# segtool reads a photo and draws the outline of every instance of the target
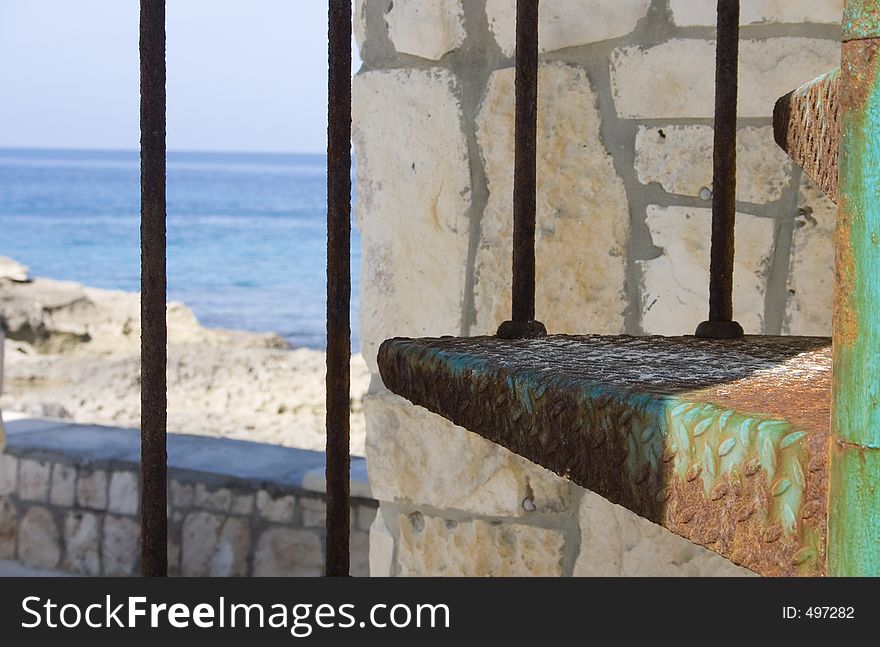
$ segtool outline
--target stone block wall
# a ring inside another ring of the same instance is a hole
[[[363,64],[354,81],[354,142],[357,160],[357,222],[362,234],[361,313],[362,349],[374,377],[366,404],[368,465],[372,489],[382,508],[371,531],[371,569],[375,575],[691,575],[744,573],[727,562],[385,391],[374,361],[380,341],[391,336],[490,335],[509,314],[512,216],[514,0],[357,0],[354,21]],[[706,315],[712,171],[715,0],[542,0],[540,26],[537,254],[537,316],[553,333],[691,334]],[[839,64],[841,0],[743,0],[739,116],[739,170],[735,308],[748,333],[829,335],[835,208],[773,142],[771,116],[776,98]]]
[[[324,571],[325,493],[318,471],[322,472],[323,454],[214,438],[169,436],[169,574],[187,576],[321,576]],[[6,451],[0,454],[0,560],[14,560],[35,568],[93,576],[129,576],[139,574],[140,546],[138,447],[138,432],[134,430],[80,426],[49,421],[21,420],[8,422],[9,436]],[[377,512],[364,481],[354,483],[351,513],[352,575],[368,575],[368,532]],[[207,458],[210,468],[199,465],[200,456]],[[255,474],[242,473],[238,463]]]

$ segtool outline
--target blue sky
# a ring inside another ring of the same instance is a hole
[[[167,13],[168,63],[168,147],[172,150],[297,152],[322,152],[326,145],[326,0],[170,0]],[[0,147],[136,149],[138,145],[138,0],[0,0]]]

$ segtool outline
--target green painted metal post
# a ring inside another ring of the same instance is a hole
[[[828,519],[827,571],[830,576],[880,576],[880,75],[880,8],[878,0],[848,0],[844,16],[841,76],[841,129],[838,192],[839,211],[836,238],[833,399]]]

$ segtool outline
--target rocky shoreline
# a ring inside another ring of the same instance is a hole
[[[10,259],[0,258],[0,324],[6,331],[4,383],[0,409],[82,423],[137,427],[139,419],[139,350],[140,312],[138,294],[89,288],[76,283],[29,277],[27,269]],[[201,326],[192,311],[181,303],[168,303],[168,384],[169,388],[168,427],[171,432],[241,439],[315,450],[324,449],[324,353],[306,348],[293,349],[278,335],[211,329]],[[369,374],[362,357],[352,356],[352,409],[351,426],[352,454],[364,455],[364,429],[362,399],[369,385]]]

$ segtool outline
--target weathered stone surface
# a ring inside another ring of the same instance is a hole
[[[194,486],[190,484],[186,484],[176,481],[169,482],[169,500],[173,508],[185,508],[193,506],[195,501]]]
[[[224,520],[222,516],[205,512],[194,512],[186,516],[183,525],[182,534],[181,573],[186,576],[205,576],[209,573],[212,557],[217,544],[219,534]]]
[[[51,468],[51,463],[27,459],[19,460],[18,491],[20,499],[27,501],[48,501]]]
[[[232,501],[232,494],[230,490],[226,488],[221,488],[214,490],[209,490],[204,484],[197,484],[195,490],[195,504],[197,507],[216,512],[228,512]]]
[[[250,515],[254,508],[254,495],[250,494],[240,495],[234,497],[229,511],[233,514],[244,515]]]
[[[307,528],[312,527],[324,527],[326,519],[326,505],[325,501],[315,498],[302,498],[298,501],[302,511],[302,525]]]
[[[580,549],[573,571],[574,576],[625,576],[636,577],[659,576],[754,576],[752,572],[737,566],[718,555],[670,532],[591,492],[584,491],[579,510],[579,520],[581,536]]]
[[[389,336],[458,334],[461,330],[461,314],[468,250],[470,179],[467,145],[461,126],[461,110],[454,89],[454,76],[444,69],[423,70],[387,70],[356,75],[353,90],[353,140],[356,153],[357,189],[356,215],[361,234],[361,350],[372,372],[377,372],[375,357],[380,343]]]
[[[186,576],[243,576],[247,574],[247,557],[250,544],[250,527],[246,520],[229,518],[206,512],[193,512],[186,517],[182,530],[181,573]]]
[[[583,68],[557,63],[542,65],[539,72],[538,177],[536,249],[538,285],[536,305],[537,316],[555,332],[578,332],[615,333],[623,331],[624,292],[629,213],[625,189],[601,140],[599,114],[589,80]],[[500,323],[510,317],[510,300],[512,237],[514,70],[506,69],[493,73],[477,119],[477,137],[484,162],[490,195],[481,223],[481,237],[476,259],[475,286],[476,318],[471,334],[494,333]]]
[[[65,570],[96,577],[101,572],[99,551],[100,543],[100,519],[96,514],[77,511],[70,511],[65,515],[64,526],[64,537],[65,553],[62,565]]]
[[[267,529],[260,537],[254,555],[254,576],[260,577],[275,576],[320,576],[323,572],[324,556],[320,539],[315,532],[281,527]]]
[[[457,521],[428,516],[417,512],[398,516],[399,542],[397,556],[401,575],[438,576],[558,576],[562,574],[561,564],[564,539],[561,531],[515,524],[497,524],[479,520]]]
[[[392,394],[385,392],[367,397],[365,402],[368,419],[367,451],[368,469],[374,495],[378,500],[391,502],[401,500],[490,516],[520,517],[529,513],[521,505],[526,497],[531,497],[538,512],[557,512],[567,509],[570,502],[570,486],[569,482],[500,447]]]
[[[73,506],[75,498],[75,490],[76,468],[72,466],[59,463],[55,463],[52,469],[52,476],[49,501],[54,505],[69,507]]]
[[[36,567],[50,569],[55,568],[59,563],[61,557],[60,534],[56,523],[50,511],[43,507],[35,506],[28,509],[19,522],[18,531],[18,559],[25,563]]]
[[[0,559],[9,559],[15,557],[15,543],[17,522],[18,516],[15,507],[10,498],[4,496],[0,496]]]
[[[359,530],[369,531],[377,515],[377,509],[373,507],[359,506],[357,509],[356,517],[357,521],[356,526]]]
[[[834,285],[834,235],[837,218],[837,207],[809,178],[803,176],[800,187],[799,213],[795,220],[788,283],[788,297],[784,330],[785,334],[802,335],[831,335],[833,289]]]
[[[257,494],[256,501],[257,509],[261,517],[273,522],[284,523],[290,523],[293,519],[295,500],[292,495],[281,496],[276,499],[266,491],[264,489]]]
[[[713,117],[714,111],[715,41],[692,39],[674,39],[653,47],[627,46],[614,51],[611,58],[612,88],[618,115],[625,118],[678,118]],[[792,37],[782,37],[763,40],[743,40],[740,44],[739,85],[741,89],[737,113],[742,117],[766,117],[771,116],[776,99],[840,63],[840,41]]]
[[[752,0],[741,4],[740,25],[768,23],[819,23],[840,24],[843,13],[843,0]],[[713,0],[670,0],[674,24],[681,26],[715,26],[717,18],[717,3]]]
[[[710,126],[683,126],[673,125],[660,127],[640,127],[636,139],[636,152],[635,167],[640,183],[658,182],[668,193],[711,198],[713,171],[713,147],[714,129]],[[771,127],[748,127],[739,129],[737,137],[737,200],[762,204],[780,199],[789,183],[793,167],[791,159],[775,144]]]
[[[668,335],[692,334],[698,324],[708,317],[708,300],[709,260],[711,230],[711,209],[648,206],[647,221],[654,244],[663,251],[657,258],[639,262],[643,282],[642,327],[646,333]],[[734,266],[734,315],[747,333],[758,334],[763,332],[764,300],[767,273],[774,248],[774,220],[737,213],[736,230],[736,250]]]
[[[118,472],[114,472],[111,476],[109,488],[109,500],[108,511],[120,514],[132,515],[137,514],[139,502],[139,481],[138,476],[135,472],[122,471]]]
[[[353,16],[353,33],[357,47],[362,51],[366,40],[366,33],[365,0],[355,0]]]
[[[392,569],[395,542],[380,509],[370,529],[369,538],[369,573],[371,577],[389,577],[393,574]]]
[[[18,460],[16,457],[4,454],[0,454],[0,496],[10,494],[16,491],[18,479]]]
[[[386,16],[389,36],[397,52],[434,60],[440,59],[443,55],[458,48],[466,37],[463,21],[463,13],[462,0],[408,0],[404,2],[395,2]]]
[[[77,503],[79,507],[99,510],[103,510],[107,508],[107,495],[108,483],[107,472],[103,470],[96,470],[91,472],[85,472],[81,471],[77,483]]]
[[[352,530],[350,537],[350,574],[354,577],[369,577],[369,533],[364,531],[356,530]]]
[[[651,0],[622,0],[606,1],[586,0],[543,0],[540,5],[539,20],[539,49],[543,52],[584,45],[625,35],[633,30],[640,19],[645,16]],[[486,11],[490,28],[505,56],[513,56],[515,52],[515,30],[516,0],[486,0]]]
[[[0,256],[0,280],[7,280],[17,282],[27,282],[30,280],[29,273],[29,268],[10,258]]]
[[[102,552],[104,575],[113,576],[123,576],[134,575],[138,562],[140,547],[140,525],[136,520],[126,517],[121,517],[108,514],[104,519],[102,547]]]

